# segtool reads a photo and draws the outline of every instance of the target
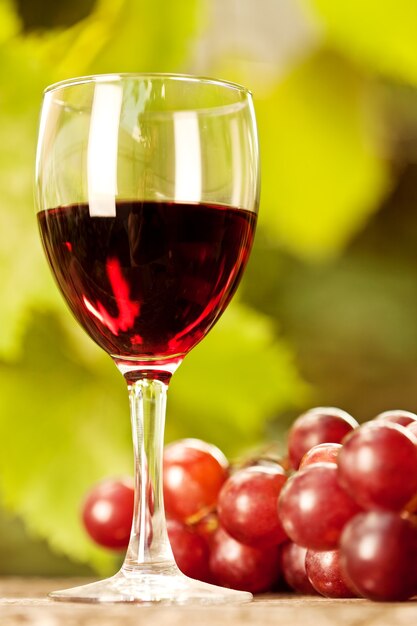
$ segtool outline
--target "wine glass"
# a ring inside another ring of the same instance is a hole
[[[55,84],[45,90],[41,115],[36,168],[37,217],[44,249],[56,282],[72,313],[91,338],[110,355],[128,384],[135,460],[135,507],[130,541],[122,568],[115,576],[101,581],[51,594],[55,599],[96,602],[122,602],[184,604],[189,602],[212,603],[242,602],[252,598],[250,594],[192,580],[181,573],[175,563],[166,530],[161,475],[166,394],[170,378],[188,352],[204,337],[225,309],[237,287],[248,258],[254,235],[259,197],[259,160],[255,118],[250,91],[236,84],[192,76],[161,74],[112,74],[76,78]]]

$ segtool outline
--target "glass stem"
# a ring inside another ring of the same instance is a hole
[[[126,574],[138,571],[159,571],[174,574],[177,570],[167,533],[164,507],[162,481],[162,464],[167,390],[168,386],[166,382],[158,379],[142,378],[132,381],[126,376],[128,383],[134,452],[135,478],[135,497],[134,512],[130,542],[122,569]]]

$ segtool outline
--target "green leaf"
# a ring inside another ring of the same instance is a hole
[[[308,396],[308,390],[298,374],[290,348],[283,341],[278,339],[270,319],[239,303],[233,303],[213,330],[187,357],[173,378],[169,394],[167,429],[167,439],[189,436],[199,437],[218,444],[228,455],[234,455],[261,442],[265,437],[266,421],[283,411],[303,406]]]
[[[88,566],[82,567],[81,564],[70,560],[63,555],[52,552],[47,542],[28,534],[21,519],[7,512],[0,508],[0,576],[46,576],[50,577],[67,576],[92,576],[93,572]]]
[[[322,20],[328,42],[334,48],[351,57],[355,62],[368,68],[373,72],[384,74],[395,79],[417,84],[417,60],[416,49],[417,27],[417,3],[413,0],[368,0],[364,2],[360,0],[308,0],[308,3]]]
[[[127,395],[123,381],[108,357],[99,351],[90,367],[78,361],[76,346],[71,345],[56,316],[38,313],[33,316],[25,334],[23,357],[12,365],[0,365],[0,438],[7,443],[0,457],[0,491],[6,508],[23,519],[30,533],[46,539],[54,550],[106,573],[115,569],[114,559],[91,544],[81,527],[80,508],[83,497],[92,484],[106,476],[130,473],[132,461]],[[216,443],[229,454],[236,454],[259,443],[264,437],[267,420],[277,412],[304,405],[308,391],[298,376],[290,349],[277,340],[270,320],[239,304],[234,303],[210,335],[190,354],[173,379],[168,404],[167,439],[189,436],[197,436]]]
[[[356,71],[341,59],[325,53],[319,53],[308,59],[289,74],[265,97],[255,101],[259,127],[263,174],[260,221],[289,251],[307,259],[321,259],[336,254],[362,226],[372,212],[377,209],[389,186],[388,169],[381,156],[375,131],[378,109],[368,90],[368,85]]]
[[[0,128],[0,187],[2,191],[0,201],[2,224],[0,231],[0,280],[2,287],[2,306],[0,310],[0,354],[16,357],[27,308],[33,302],[46,307],[58,299],[42,255],[37,229],[33,196],[34,155],[41,94],[47,75],[45,68],[40,67],[28,44],[16,38],[0,46],[0,83],[2,87],[0,97],[0,114],[2,121]]]
[[[90,369],[79,364],[56,316],[35,314],[26,332],[22,358],[12,365],[0,365],[0,437],[4,444],[0,458],[0,488],[4,505],[24,520],[29,532],[46,539],[55,550],[81,562],[88,563],[100,571],[107,572],[114,568],[114,560],[107,553],[94,547],[83,530],[80,518],[80,509],[83,497],[93,483],[106,476],[130,473],[133,463],[131,449],[127,394],[123,380],[108,357],[103,354]]]
[[[182,66],[201,22],[203,4],[198,0],[183,0],[179,2],[166,2],[166,0],[125,0],[116,29],[113,33],[108,45],[104,47],[94,63],[94,71],[110,72],[115,71],[152,71],[175,72]],[[106,0],[107,5],[112,5],[115,0]]]
[[[61,59],[55,66],[60,77],[89,73],[134,72],[142,71],[157,72],[178,72],[193,42],[198,27],[202,20],[202,3],[197,0],[184,0],[179,3],[172,3],[165,0],[99,0],[94,11],[85,19],[72,28],[65,31],[54,41],[52,40],[45,51],[48,57],[56,51]],[[64,57],[60,52],[65,49]]]

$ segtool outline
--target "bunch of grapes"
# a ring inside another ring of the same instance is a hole
[[[417,507],[417,416],[406,411],[388,411],[360,426],[347,413],[333,409],[313,409],[297,419],[290,430],[288,446],[289,457],[294,473],[288,481],[279,499],[280,518],[291,542],[286,548],[285,562],[288,569],[287,580],[296,575],[292,571],[297,558],[297,578],[292,585],[305,593],[307,580],[317,592],[328,597],[345,597],[360,596],[375,600],[405,600],[417,594],[417,529],[414,512]]]
[[[289,588],[304,594],[320,594],[332,598],[361,596],[375,600],[405,600],[417,594],[417,416],[405,411],[388,411],[361,426],[346,412],[333,408],[315,408],[300,416],[289,431],[287,458],[281,462],[258,460],[237,469],[231,468],[225,456],[217,447],[195,439],[180,440],[165,447],[164,455],[163,486],[169,538],[178,567],[190,577],[228,587],[258,593]],[[126,479],[104,481],[92,489],[84,503],[83,518],[87,531],[98,544],[113,549],[125,549],[128,543],[133,509],[133,484]]]
[[[200,580],[255,593],[267,591],[277,587],[281,571],[281,546],[288,538],[281,525],[277,505],[278,497],[287,478],[284,468],[278,463],[250,467],[233,472],[225,456],[217,447],[195,439],[187,439],[175,442],[165,447],[163,470],[164,499],[169,537],[176,562],[184,574]],[[127,548],[133,511],[134,491],[132,480],[104,480],[91,490],[84,503],[83,520],[88,533],[99,545],[116,550]]]

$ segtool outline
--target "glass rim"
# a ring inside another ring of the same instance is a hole
[[[110,83],[120,81],[124,79],[163,79],[175,81],[180,81],[192,83],[199,83],[227,88],[237,92],[249,98],[252,98],[252,92],[244,86],[238,83],[231,81],[204,76],[182,73],[146,72],[123,72],[119,73],[103,73],[74,77],[55,82],[45,88],[43,92],[44,96],[57,90],[72,86],[96,83]]]

